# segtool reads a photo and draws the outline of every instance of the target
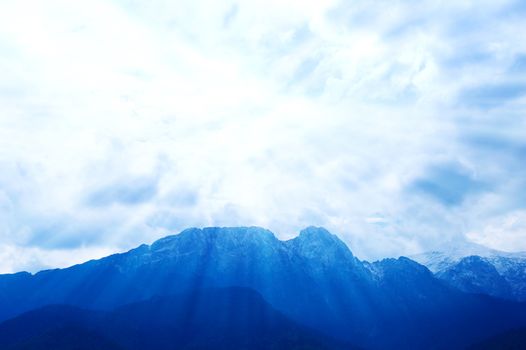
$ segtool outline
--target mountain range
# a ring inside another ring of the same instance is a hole
[[[448,284],[465,292],[486,294],[495,297],[518,301],[526,301],[526,253],[509,253],[491,249],[472,243],[460,243],[447,250],[430,252],[413,256],[411,258],[429,268],[437,277]]]
[[[292,240],[280,241],[270,231],[256,227],[192,229],[128,251],[64,269],[46,270],[35,274],[23,273],[0,275],[0,345],[17,349],[39,349],[57,339],[66,339],[54,348],[68,348],[68,335],[75,334],[101,344],[99,348],[117,349],[176,348],[216,348],[247,349],[252,348],[297,349],[461,349],[515,328],[526,327],[526,305],[517,298],[500,298],[491,293],[467,291],[454,283],[453,279],[405,257],[369,262],[359,260],[339,238],[322,228],[308,227]],[[518,283],[524,283],[524,275],[517,274]]]

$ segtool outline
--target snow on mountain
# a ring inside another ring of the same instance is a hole
[[[526,252],[520,252],[512,253],[495,250],[470,242],[460,242],[448,248],[411,256],[412,259],[428,267],[436,276],[450,285],[466,292],[486,294],[497,297],[522,301],[526,301]]]

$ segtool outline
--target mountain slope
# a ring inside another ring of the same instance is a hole
[[[480,293],[502,298],[512,299],[512,287],[490,262],[485,259],[478,256],[471,256],[462,259],[456,264],[437,272],[437,277],[447,282],[451,285],[463,291],[473,293]]]
[[[385,292],[381,294],[384,301],[380,312],[382,323],[383,337],[378,334],[379,347],[387,349],[394,347],[408,349],[462,349],[469,344],[490,334],[495,334],[502,330],[510,329],[526,321],[526,305],[494,299],[483,295],[471,295],[460,292],[448,286],[438,279],[425,267],[407,258],[402,257],[398,259],[387,259],[371,264],[371,268],[378,277],[379,287]]]
[[[514,329],[495,336],[475,344],[469,347],[468,350],[521,350],[526,349],[526,327],[521,329]]]
[[[497,251],[474,244],[463,244],[447,252],[435,251],[414,256],[412,258],[426,266],[435,273],[437,277],[454,287],[468,293],[480,293],[501,298],[519,301],[526,301],[526,253],[509,253]]]
[[[24,274],[12,282],[0,280],[0,320],[30,309],[51,303],[68,304],[91,308],[109,308],[158,295],[169,295],[183,291],[206,287],[238,286],[255,289],[275,307],[293,318],[313,327],[341,333],[358,330],[365,331],[367,326],[364,317],[350,319],[346,311],[350,299],[355,304],[369,305],[366,301],[371,292],[372,284],[367,276],[368,272],[340,239],[324,230],[311,228],[303,231],[297,238],[289,241],[280,241],[269,231],[259,228],[224,228],[188,229],[177,235],[166,237],[149,246],[143,245],[127,253],[113,255],[103,259],[89,262],[66,269],[43,271],[33,276]],[[356,316],[367,314],[363,312]]]
[[[93,309],[108,309],[160,295],[184,293],[211,287],[243,287],[255,290],[273,307],[294,321],[330,335],[368,348],[443,349],[461,348],[487,336],[526,324],[526,306],[462,293],[438,279],[425,267],[407,258],[389,259],[372,263],[357,260],[344,243],[324,229],[311,227],[301,232],[299,236],[289,241],[280,241],[269,231],[259,228],[244,228],[222,228],[188,229],[179,234],[161,239],[150,246],[144,245],[123,254],[118,254],[65,269],[44,271],[35,275],[23,274],[0,276],[0,317],[4,319],[47,304],[67,304]]]
[[[103,350],[118,349],[126,350],[143,349],[333,349],[355,349],[351,345],[336,341],[297,324],[275,310],[254,291],[240,288],[228,288],[226,289],[203,289],[188,293],[165,297],[159,297],[123,306],[111,312],[95,312],[64,305],[47,306],[24,314],[0,324],[0,349],[99,349]]]
[[[18,342],[10,342],[2,345],[2,349],[9,350],[46,350],[50,349],[57,350],[124,350],[124,349],[99,333],[83,328],[67,326],[63,326],[54,328],[44,332],[22,339]],[[59,308],[57,311],[61,311]]]

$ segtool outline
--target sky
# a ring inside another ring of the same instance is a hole
[[[193,226],[261,226],[271,230],[281,239],[293,238],[305,226],[323,226],[343,239],[359,258],[372,260],[439,249],[467,241],[506,251],[526,250],[526,4],[522,0],[424,1],[192,1],[57,1],[3,0],[0,6],[0,273],[66,266],[128,249]]]

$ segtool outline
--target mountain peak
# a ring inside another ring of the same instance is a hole
[[[526,252],[506,252],[497,250],[466,240],[459,240],[454,242],[449,242],[439,247],[434,250],[410,256],[410,258],[428,267],[431,271],[436,272],[443,270],[448,267],[460,262],[464,257],[477,256],[484,258],[498,258],[521,259],[526,259]]]
[[[322,255],[327,256],[329,255],[342,257],[344,256],[353,257],[352,253],[345,243],[339,239],[336,235],[332,234],[324,228],[311,226],[302,230],[297,237],[289,241],[293,246],[302,251],[304,255],[311,256],[320,256]]]
[[[349,249],[345,243],[337,236],[329,232],[329,231],[322,227],[309,226],[301,231],[299,235],[293,240],[304,242],[309,242],[309,243],[323,246],[328,247],[332,246],[342,248]]]
[[[216,227],[194,228],[189,228],[182,231],[178,234],[167,236],[156,241],[150,246],[153,251],[169,250],[177,246],[184,246],[195,247],[199,246],[224,243],[241,244],[271,244],[278,241],[274,234],[270,231],[260,227],[253,226],[249,227]]]
[[[236,250],[249,248],[261,251],[273,251],[288,247],[305,256],[319,258],[320,256],[331,257],[339,259],[352,258],[353,256],[347,245],[336,236],[324,228],[311,226],[303,229],[297,237],[288,241],[281,241],[270,231],[260,227],[253,226],[249,227],[219,227],[191,228],[184,230],[178,234],[159,239],[151,245],[151,251],[170,255],[200,251],[209,247],[216,249]]]
[[[445,281],[449,284],[465,292],[474,293],[482,293],[502,298],[508,298],[512,297],[512,289],[506,278],[499,273],[494,265],[486,258],[478,256],[469,256],[461,259],[458,263],[447,268],[437,273],[437,277]]]
[[[300,231],[299,237],[308,238],[308,239],[325,240],[332,240],[337,237],[336,236],[332,234],[327,230],[322,227],[310,226]]]

